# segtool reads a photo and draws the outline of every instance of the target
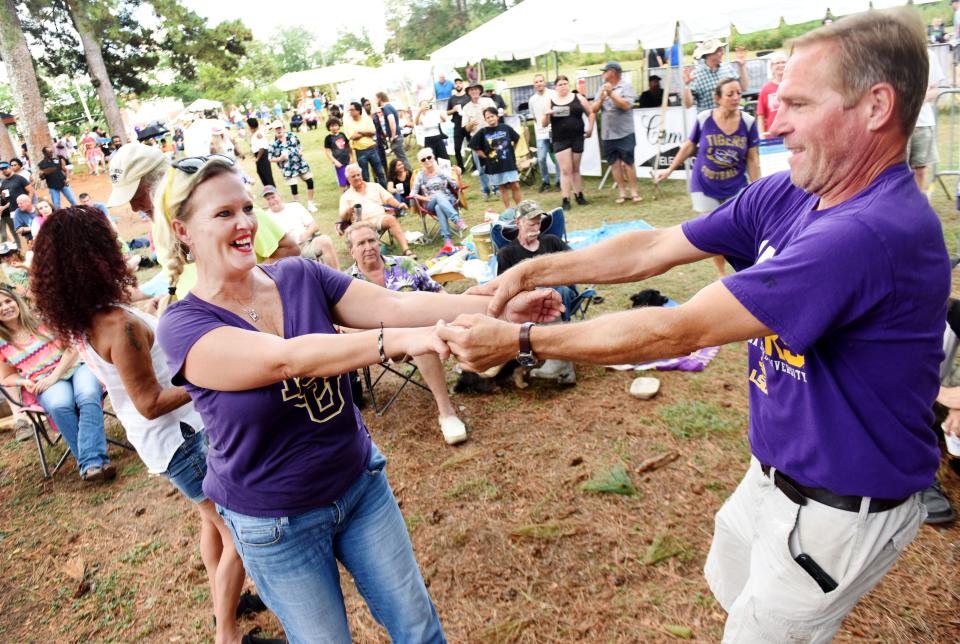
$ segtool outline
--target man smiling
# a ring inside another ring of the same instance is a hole
[[[847,613],[882,577],[914,537],[925,514],[920,492],[932,483],[940,459],[930,411],[937,392],[951,270],[940,223],[905,162],[905,146],[920,109],[928,79],[925,31],[916,15],[906,10],[857,14],[811,32],[796,40],[779,89],[780,109],[769,130],[791,150],[790,171],[759,180],[712,213],[673,228],[624,234],[586,249],[530,259],[476,290],[496,294],[490,312],[522,289],[576,282],[614,283],[649,278],[677,266],[721,254],[739,271],[705,287],[682,307],[633,310],[566,325],[523,327],[465,315],[440,332],[464,367],[478,369],[505,361],[520,349],[524,356],[604,364],[640,362],[686,354],[698,348],[747,340],[752,462],[741,484],[719,511],[704,573],[716,598],[728,613],[724,642],[830,641]]]

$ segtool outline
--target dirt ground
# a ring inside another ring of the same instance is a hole
[[[389,458],[388,473],[408,526],[418,559],[450,642],[571,642],[719,641],[725,616],[709,590],[701,572],[712,534],[714,513],[733,490],[747,465],[745,349],[741,343],[725,346],[703,373],[657,372],[662,392],[650,402],[633,399],[626,393],[634,374],[578,365],[576,388],[537,383],[522,391],[506,385],[499,393],[453,395],[470,430],[470,440],[458,449],[444,445],[437,425],[435,405],[428,393],[408,386],[385,416],[378,418],[369,407],[363,413],[375,441]],[[110,448],[120,476],[112,484],[90,487],[80,482],[72,463],[49,482],[41,479],[34,446],[0,433],[0,632],[8,642],[140,641],[155,642],[212,641],[211,605],[198,549],[198,518],[191,505],[161,479],[148,476],[136,455]],[[960,640],[960,526],[924,528],[895,567],[845,621],[837,641],[943,642]],[[343,580],[355,642],[387,642],[345,574]],[[110,189],[105,178],[75,178],[74,187],[104,201]],[[264,613],[242,623],[276,635],[283,633],[275,619]],[[120,214],[119,226],[125,236],[142,235],[147,227],[131,214]],[[598,493],[584,489],[585,484],[606,478],[632,494]],[[940,480],[959,502],[960,478],[943,466]],[[674,454],[676,458],[661,467],[641,472],[647,459]],[[596,308],[597,314],[622,308],[619,295]],[[386,379],[382,386],[390,392],[398,381]]]

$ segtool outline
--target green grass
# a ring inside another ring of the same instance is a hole
[[[700,438],[707,437],[712,434],[735,432],[739,426],[732,420],[719,408],[709,403],[698,400],[680,402],[675,404],[660,408],[658,413],[670,432],[681,439]]]

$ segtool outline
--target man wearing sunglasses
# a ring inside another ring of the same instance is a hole
[[[129,205],[133,211],[142,213],[153,222],[153,194],[162,181],[166,180],[172,168],[189,173],[196,172],[205,157],[187,157],[172,165],[160,149],[138,143],[130,143],[123,146],[113,154],[109,164],[109,174],[113,189],[106,205],[110,208]],[[254,209],[259,224],[253,245],[259,262],[270,263],[288,256],[300,255],[299,247],[268,214],[258,208]],[[162,270],[154,278],[140,286],[140,290],[149,297],[156,297],[166,293],[169,282],[168,266],[175,250],[165,235],[156,235],[157,226],[154,221],[150,237]],[[196,267],[191,263],[187,263],[177,284],[177,294],[180,298],[187,293],[196,281]]]

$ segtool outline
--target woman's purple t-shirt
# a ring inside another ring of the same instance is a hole
[[[232,511],[256,517],[280,517],[300,514],[334,502],[359,476],[370,458],[371,438],[352,400],[350,381],[346,374],[330,378],[293,378],[265,387],[234,393],[196,387],[182,376],[183,365],[192,346],[205,334],[223,325],[256,330],[247,320],[190,294],[170,307],[162,316],[156,333],[169,362],[174,384],[184,384],[202,418],[210,442],[203,490],[210,499]],[[272,265],[259,266],[275,281],[283,305],[284,337],[336,333],[331,320],[331,310],[344,294],[353,279],[321,264],[291,257]]]
[[[759,145],[759,137],[755,119],[748,128],[742,113],[737,130],[732,134],[725,134],[715,122],[711,111],[701,126],[699,116],[688,139],[698,146],[696,158],[694,162],[690,188],[690,192],[700,192],[715,199],[726,199],[733,196],[747,184],[746,161],[748,150]]]

